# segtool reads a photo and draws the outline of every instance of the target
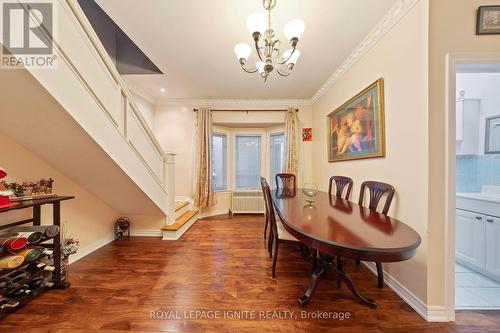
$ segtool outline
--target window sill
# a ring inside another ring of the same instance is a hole
[[[229,194],[233,192],[233,190],[213,190],[213,193],[216,194]]]

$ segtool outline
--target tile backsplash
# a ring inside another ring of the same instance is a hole
[[[500,186],[500,154],[494,154],[492,155],[457,155],[456,162],[457,192],[481,192],[481,185],[495,185]]]

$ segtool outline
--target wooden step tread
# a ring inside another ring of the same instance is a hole
[[[185,213],[178,218],[176,219],[175,223],[174,223],[170,225],[166,225],[161,228],[161,230],[166,231],[175,231],[179,230],[182,226],[192,219],[198,212],[198,210],[192,210]]]
[[[189,201],[184,201],[186,202],[180,202],[176,203],[175,209],[175,213],[176,212],[183,208],[189,204]]]

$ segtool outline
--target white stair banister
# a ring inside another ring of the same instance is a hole
[[[165,152],[165,180],[167,195],[167,214],[166,225],[175,223],[175,158],[176,154],[171,152]]]

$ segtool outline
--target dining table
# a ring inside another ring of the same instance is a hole
[[[342,269],[341,265],[335,264],[333,258],[351,259],[360,261],[384,263],[405,261],[413,257],[422,240],[419,234],[408,225],[391,217],[328,193],[319,190],[312,198],[303,192],[310,193],[299,188],[294,189],[273,189],[271,193],[273,205],[285,229],[303,244],[319,253],[319,260],[313,273],[307,291],[297,300],[302,308],[310,301],[321,278],[325,276],[327,272],[333,272],[337,280],[345,283],[358,302],[373,308],[378,306],[373,299],[365,298],[347,272]],[[315,200],[310,203],[306,200]]]

